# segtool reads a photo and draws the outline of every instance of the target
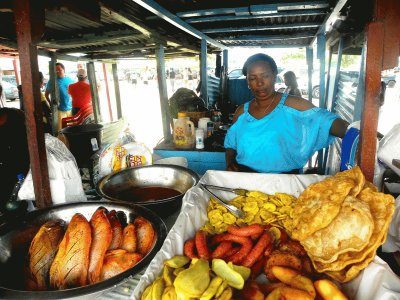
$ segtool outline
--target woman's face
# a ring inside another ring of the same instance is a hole
[[[254,95],[257,99],[269,98],[275,90],[274,86],[275,84],[276,76],[273,72],[271,67],[269,63],[264,61],[256,61],[248,67],[247,74],[247,79],[249,87],[252,91]]]

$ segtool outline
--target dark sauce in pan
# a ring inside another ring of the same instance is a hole
[[[120,191],[116,196],[116,198],[121,200],[128,201],[141,202],[152,201],[170,198],[175,197],[182,194],[180,192],[171,188],[155,186],[149,186],[145,187],[132,187],[124,191]]]

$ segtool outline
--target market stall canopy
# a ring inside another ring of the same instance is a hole
[[[193,56],[200,53],[202,39],[208,41],[208,53],[219,52],[226,47],[305,47],[315,42],[317,34],[330,31],[334,27],[338,31],[361,32],[372,11],[372,1],[343,0],[293,1],[259,1],[229,0],[209,1],[187,0],[93,0],[45,0],[36,2],[34,6],[43,5],[43,9],[35,7],[35,11],[44,11],[44,24],[40,24],[39,16],[37,27],[45,25],[38,42],[39,54],[48,55],[55,51],[59,57],[79,52],[82,58],[100,60],[128,57],[155,57],[154,48],[159,44],[165,46],[165,57]],[[0,26],[0,55],[13,57],[18,55],[12,0],[2,0],[0,4],[0,17],[4,26]]]

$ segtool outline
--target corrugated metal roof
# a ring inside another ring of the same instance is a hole
[[[351,14],[351,7],[359,0],[267,1],[220,0],[216,1],[180,0],[91,0],[76,6],[77,1],[60,0],[56,1],[47,0],[45,12],[45,31],[39,45],[50,50],[66,54],[76,52],[86,53],[90,58],[137,57],[154,56],[154,51],[142,51],[151,48],[159,43],[166,45],[165,56],[190,56],[200,53],[201,39],[206,39],[208,43],[207,49],[209,53],[218,52],[224,47],[307,47],[314,39],[319,29],[332,11],[340,12],[342,19]],[[11,7],[0,7],[0,18],[7,21],[7,25],[0,28],[0,45],[16,48],[16,37]]]

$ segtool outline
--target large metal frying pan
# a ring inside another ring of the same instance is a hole
[[[82,298],[93,297],[102,293],[141,271],[151,260],[160,248],[166,236],[167,230],[165,225],[159,216],[144,207],[125,202],[77,202],[55,206],[47,209],[35,211],[27,214],[23,220],[16,220],[7,224],[1,228],[0,235],[0,298],[29,299],[50,299],[73,298]],[[24,287],[24,280],[23,267],[30,243],[36,233],[42,224],[51,219],[61,218],[68,223],[74,214],[78,212],[82,214],[89,220],[96,209],[101,206],[119,212],[123,212],[127,218],[127,222],[131,222],[139,215],[144,217],[151,222],[157,234],[153,247],[149,253],[136,265],[130,269],[114,277],[99,283],[83,287],[56,291],[26,291]]]

